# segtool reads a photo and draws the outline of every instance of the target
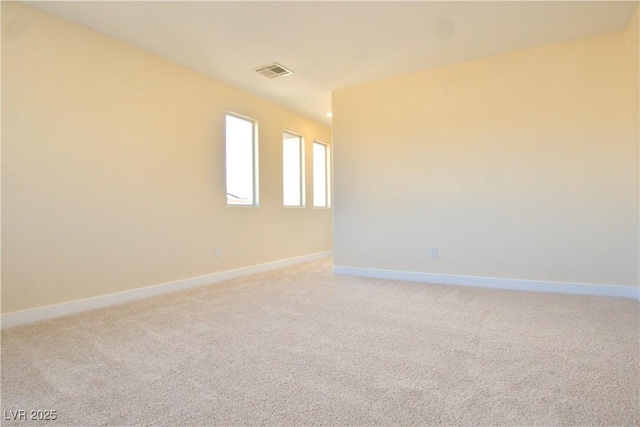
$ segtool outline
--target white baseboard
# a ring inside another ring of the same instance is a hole
[[[2,329],[54,318],[133,301],[169,293],[190,288],[197,287],[286,267],[323,258],[332,256],[333,251],[326,251],[308,255],[271,262],[232,270],[145,287],[122,292],[73,301],[65,303],[41,307],[12,313],[2,314],[0,324]]]
[[[631,286],[609,285],[578,283],[556,282],[471,276],[435,274],[426,273],[339,266],[334,266],[333,272],[338,274],[383,279],[410,281],[435,284],[480,287],[513,290],[558,293],[600,296],[623,297],[636,299],[640,300],[640,288]]]

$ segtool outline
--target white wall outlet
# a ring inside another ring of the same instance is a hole
[[[215,254],[216,258],[221,258],[222,256],[222,248],[219,246],[215,248]]]
[[[429,250],[429,254],[430,258],[437,258],[438,256],[438,248],[436,247],[430,247]]]

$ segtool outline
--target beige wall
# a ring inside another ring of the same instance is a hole
[[[631,83],[625,33],[546,46],[445,67],[333,92],[333,111],[335,206],[335,265],[341,266],[460,275],[599,284],[638,285],[638,142],[632,131]],[[429,259],[429,246],[439,247],[439,258]]]
[[[640,144],[640,31],[640,6],[637,7],[633,16],[628,25],[626,32],[629,54],[631,77],[631,87],[632,109],[634,124],[634,136],[636,143]],[[640,287],[640,276],[638,281]],[[638,263],[640,266],[640,257]],[[640,267],[638,275],[640,275]]]
[[[640,134],[640,35],[639,31],[640,23],[640,6],[637,7],[633,16],[628,25],[626,32],[627,44],[629,52],[628,56],[630,61],[631,79],[631,89],[634,124],[635,137],[637,138]]]
[[[282,208],[282,129],[293,130],[307,137],[307,194],[311,194],[311,144],[315,138],[331,143],[330,129],[261,99],[212,80],[164,60],[23,5],[2,2],[2,313],[6,313],[178,280],[332,249],[332,210]],[[224,116],[229,110],[259,121],[261,207],[257,208],[226,207],[224,175]],[[214,247],[223,247],[223,257],[216,260]]]

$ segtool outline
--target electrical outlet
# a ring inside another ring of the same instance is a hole
[[[215,254],[216,258],[221,258],[222,256],[222,248],[219,246],[215,248]]]
[[[431,258],[437,258],[438,256],[438,248],[436,247],[430,247],[429,252],[430,259]]]

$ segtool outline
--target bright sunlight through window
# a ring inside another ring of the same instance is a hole
[[[303,183],[303,161],[302,138],[301,136],[285,132],[283,135],[283,200],[284,206],[301,207],[304,205]]]
[[[248,206],[257,205],[256,188],[256,161],[255,122],[250,120],[231,115],[226,115],[226,179],[227,205],[241,205]]]
[[[322,143],[314,141],[313,146],[313,207],[329,207],[329,175],[328,171],[329,167],[328,146]]]

